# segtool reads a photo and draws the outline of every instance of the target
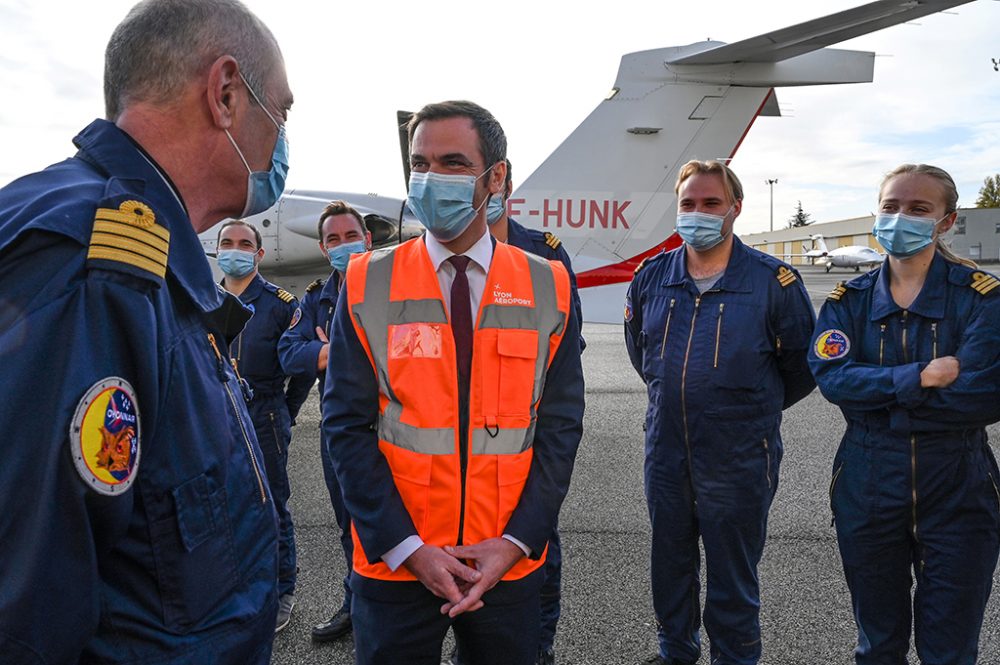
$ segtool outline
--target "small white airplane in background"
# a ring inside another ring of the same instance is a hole
[[[872,82],[875,54],[824,47],[966,3],[972,0],[881,0],[731,44],[708,41],[623,55],[613,89],[589,116],[515,191],[508,202],[510,215],[531,227],[555,232],[563,241],[577,273],[585,320],[593,322],[620,322],[623,297],[637,265],[646,257],[681,244],[675,232],[676,198],[673,189],[679,168],[690,159],[731,159],[757,116],[781,116],[774,87]],[[266,252],[261,268],[265,275],[296,293],[314,276],[326,276],[330,269],[317,245],[317,221],[323,206],[333,198],[346,200],[363,214],[378,247],[394,244],[419,234],[422,228],[405,206],[405,199],[335,192],[291,190],[271,209],[250,219],[262,232]],[[201,235],[206,254],[215,255],[215,228]],[[827,252],[828,268],[838,266],[836,254],[850,247]]]
[[[870,247],[854,245],[839,247],[832,250],[828,249],[823,236],[819,234],[809,236],[819,248],[807,252],[804,256],[813,257],[813,265],[823,265],[828,273],[833,267],[844,268],[854,268],[855,272],[859,272],[862,267],[874,267],[882,264],[885,259],[885,255]]]

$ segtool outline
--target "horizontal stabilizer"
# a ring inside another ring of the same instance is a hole
[[[730,44],[715,45],[694,54],[683,55],[673,60],[668,60],[667,64],[706,65],[745,62],[774,63],[801,55],[869,33],[967,3],[972,0],[878,0],[878,1]]]

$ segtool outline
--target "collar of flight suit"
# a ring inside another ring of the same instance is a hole
[[[710,290],[714,291],[719,290],[723,291],[747,293],[752,292],[752,285],[750,281],[749,268],[750,255],[745,245],[734,234],[731,254],[723,275]],[[671,258],[663,282],[663,286],[677,286],[683,284],[689,284],[693,292],[697,293],[697,288],[687,268],[686,253],[686,246],[682,245]]]
[[[947,261],[937,252],[935,252],[923,285],[915,300],[906,310],[927,319],[943,319],[945,310],[945,290],[942,285],[949,278]],[[890,288],[890,265],[887,258],[879,271],[875,282],[870,313],[870,321],[877,321],[903,310],[893,299]]]
[[[174,191],[167,176],[151,157],[143,152],[135,141],[111,122],[99,119],[94,121],[78,134],[73,141],[83,154],[85,160],[102,170],[112,179],[129,181],[131,191],[148,203],[155,213],[157,222],[170,231],[170,244],[167,269],[196,305],[207,314],[222,307],[226,299],[225,291],[217,287],[207,258],[178,193]]]

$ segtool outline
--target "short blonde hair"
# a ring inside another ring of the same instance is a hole
[[[742,185],[735,173],[725,164],[716,160],[691,160],[682,166],[679,172],[675,186],[675,193],[679,194],[680,187],[687,179],[696,174],[718,174],[722,180],[724,188],[731,203],[743,200],[743,190]]]

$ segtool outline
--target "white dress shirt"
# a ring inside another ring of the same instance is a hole
[[[470,259],[466,272],[469,284],[473,328],[478,321],[478,314],[486,284],[486,278],[491,264],[493,252],[493,241],[489,232],[485,232],[476,243],[462,254]],[[454,253],[428,232],[424,236],[425,245],[432,264],[435,269],[449,318],[451,314],[451,289],[457,270],[448,260]],[[393,572],[411,555],[424,544],[419,535],[414,535],[407,538],[382,556],[383,560]],[[504,533],[503,537],[517,545],[526,555],[530,555],[530,548],[512,536]]]

